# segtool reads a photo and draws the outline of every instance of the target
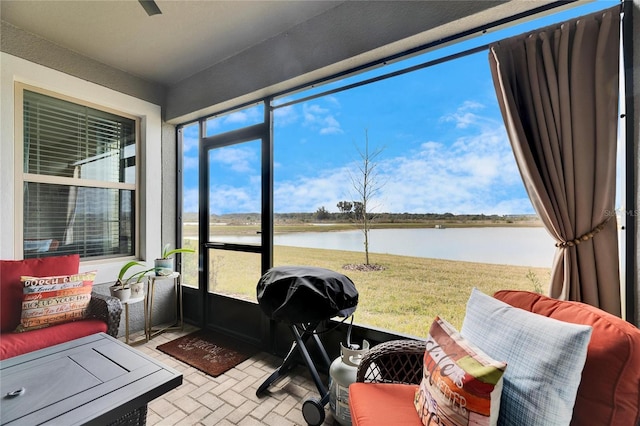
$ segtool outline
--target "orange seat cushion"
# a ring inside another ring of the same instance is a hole
[[[418,385],[371,383],[354,383],[349,386],[349,402],[353,426],[366,426],[375,425],[386,426],[390,425],[399,426],[423,426],[414,405],[414,398]]]
[[[640,420],[640,329],[617,317],[592,306],[579,302],[558,300],[532,292],[509,290],[495,292],[494,297],[512,306],[569,323],[591,325],[593,329],[580,384],[578,389],[571,426],[594,425],[636,426]]]

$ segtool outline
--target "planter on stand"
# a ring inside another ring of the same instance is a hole
[[[128,300],[131,296],[131,288],[127,287],[123,288],[120,284],[115,286],[111,286],[110,289],[111,296],[118,298],[121,302],[124,302]]]
[[[174,258],[164,258],[162,259],[155,259],[155,272],[156,276],[166,276],[171,275],[174,271]]]
[[[136,298],[143,297],[144,295],[144,290],[146,279],[145,277],[145,279],[138,282],[133,283],[129,284],[129,285],[131,292],[131,298]]]

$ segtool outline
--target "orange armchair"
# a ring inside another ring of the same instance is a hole
[[[356,383],[351,384],[349,395],[352,424],[356,426],[379,425],[409,425],[422,426],[421,421],[413,404],[414,395],[422,378],[423,368],[423,359],[425,351],[425,341],[413,340],[393,340],[378,345],[371,349],[362,359],[358,369]]]

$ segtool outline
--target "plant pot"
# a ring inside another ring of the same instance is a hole
[[[174,271],[174,258],[169,258],[167,259],[155,259],[155,272],[156,276],[164,276],[171,275]]]
[[[111,296],[118,298],[121,302],[124,302],[128,300],[131,296],[131,289],[128,287],[123,288],[119,286],[115,287],[113,285],[110,289]]]
[[[146,279],[144,279],[139,282],[131,283],[129,285],[131,292],[131,296],[132,298],[136,298],[143,297],[144,295],[144,291],[145,283]]]

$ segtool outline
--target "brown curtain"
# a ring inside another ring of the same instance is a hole
[[[489,60],[499,103],[516,160],[530,198],[545,227],[557,242],[557,251],[552,267],[550,295],[558,299],[582,301],[619,316],[621,311],[615,195],[619,63],[619,8],[617,7],[529,34],[502,41],[490,48]],[[526,241],[521,249],[526,250]]]

